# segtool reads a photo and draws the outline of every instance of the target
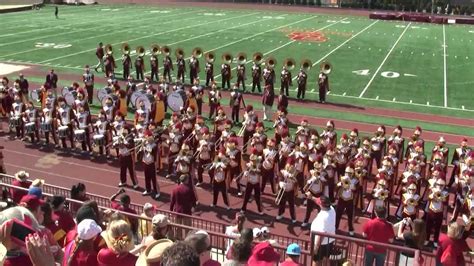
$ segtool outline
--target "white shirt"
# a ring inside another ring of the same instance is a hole
[[[336,232],[336,215],[335,211],[333,207],[329,207],[331,208],[327,211],[322,209],[317,215],[316,217],[311,224],[311,232],[321,232],[331,234],[335,234]],[[324,237],[321,243],[321,245],[326,245],[335,241],[335,239],[330,239],[326,237]]]

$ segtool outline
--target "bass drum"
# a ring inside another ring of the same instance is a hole
[[[136,100],[135,102],[135,106],[138,106],[138,103],[141,101],[143,101],[145,105],[146,110],[150,111],[155,100],[153,95],[145,93],[145,94],[140,95]]]
[[[182,107],[183,109],[186,99],[186,94],[183,90],[179,90],[173,92],[167,96],[167,101],[169,108],[175,112],[180,112],[181,110]]]
[[[73,94],[72,92],[69,92],[67,93],[63,96],[67,105],[72,106],[74,105],[76,98]]]
[[[147,93],[143,90],[136,90],[130,97],[130,101],[133,107],[136,108],[136,102],[139,97]]]
[[[34,101],[39,102],[40,100],[40,90],[42,89],[35,89],[30,92],[30,97],[32,101]]]
[[[103,88],[98,90],[97,95],[97,99],[98,97],[99,102],[102,102],[102,99],[104,99],[104,97],[112,93],[112,91],[109,87],[105,87]]]
[[[111,99],[112,99],[113,106],[114,105],[118,102],[119,98],[117,95],[113,94],[108,94],[110,95],[107,95],[103,97],[101,102],[102,106],[106,106],[105,105],[106,100],[110,98]]]

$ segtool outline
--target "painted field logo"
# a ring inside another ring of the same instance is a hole
[[[318,31],[292,31],[294,32],[290,32],[287,36],[292,40],[297,41],[304,41],[321,43],[322,42],[326,42],[328,39],[322,32]]]

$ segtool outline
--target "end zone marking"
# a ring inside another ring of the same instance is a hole
[[[393,51],[404,35],[409,28],[412,23],[413,22],[410,22],[407,27],[405,27],[404,31],[401,33],[399,37],[393,45],[380,65],[371,78],[368,83],[359,96],[359,98],[362,98],[369,87],[375,78],[378,74],[385,63]]]

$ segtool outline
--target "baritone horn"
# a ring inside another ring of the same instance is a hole
[[[113,50],[111,44],[107,44],[105,47],[106,54],[107,54],[111,55],[113,52]]]
[[[171,51],[171,50],[168,46],[164,46],[161,48],[161,52],[166,56],[170,56],[169,55]]]
[[[205,57],[207,62],[211,63],[214,62],[215,58],[215,53],[213,52],[209,52],[207,53],[206,53]]]
[[[131,49],[128,43],[123,43],[122,46],[122,52],[124,55],[128,55],[129,54]]]
[[[177,48],[175,51],[175,55],[180,58],[184,57],[184,50],[181,48]]]
[[[253,61],[257,64],[261,64],[263,59],[263,54],[259,52],[257,52],[253,54]]]
[[[145,54],[145,48],[143,46],[139,46],[136,48],[136,52],[139,57],[143,57]]]
[[[321,63],[320,68],[321,72],[327,75],[329,75],[330,74],[332,70],[332,66],[329,62],[325,61],[326,62]]]
[[[232,61],[232,55],[229,53],[225,53],[222,55],[222,59],[225,63],[230,64]]]
[[[296,62],[293,58],[289,58],[285,59],[285,60],[283,64],[288,70],[291,70],[295,68]]]
[[[198,47],[197,47],[193,49],[192,54],[194,57],[198,58],[202,57],[203,52],[202,48]]]
[[[156,56],[156,55],[161,54],[161,50],[159,45],[155,44],[151,46],[151,50],[152,54]]]
[[[237,63],[237,64],[241,65],[239,64],[245,64],[247,60],[247,55],[243,52],[239,52],[241,53],[238,53],[236,57]]]
[[[270,57],[265,61],[265,65],[270,68],[274,68],[277,62],[275,58],[274,57]]]
[[[301,62],[301,68],[306,71],[309,71],[311,69],[312,65],[312,64],[311,60],[307,59],[303,59]]]

